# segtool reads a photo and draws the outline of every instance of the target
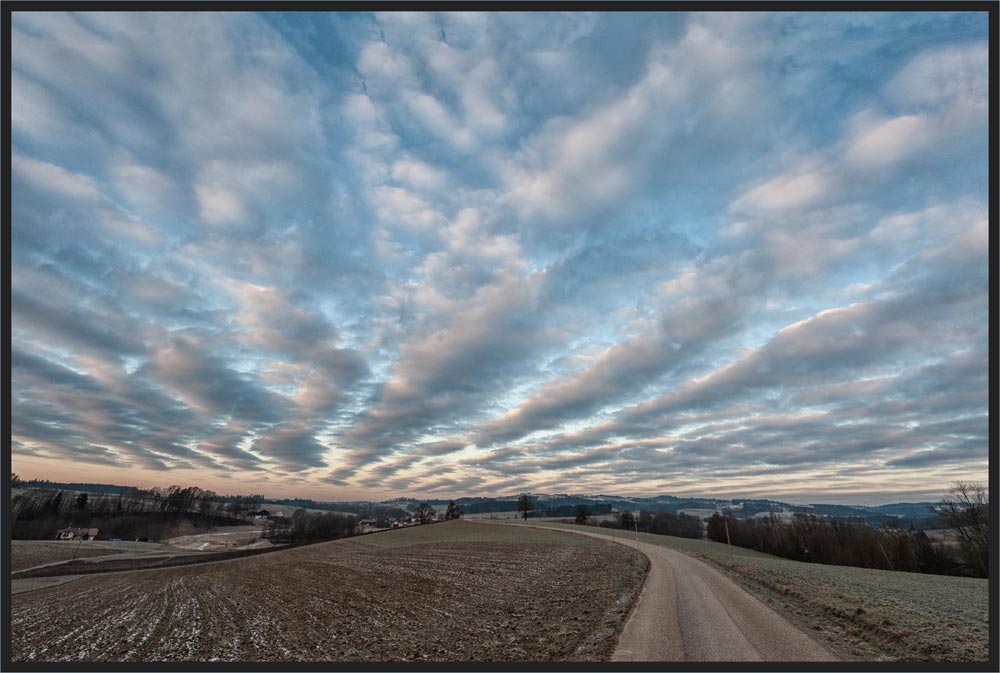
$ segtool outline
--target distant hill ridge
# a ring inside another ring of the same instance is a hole
[[[831,504],[798,505],[770,499],[736,498],[728,499],[685,496],[659,495],[646,497],[638,496],[529,493],[537,510],[546,510],[581,505],[594,506],[610,505],[618,509],[644,509],[652,511],[670,511],[700,509],[727,510],[739,517],[768,512],[797,512],[812,513],[822,516],[860,518],[867,520],[896,519],[922,520],[935,516],[935,502],[894,503],[875,506]],[[456,498],[423,499],[404,497],[380,501],[317,501],[305,498],[265,498],[263,502],[324,509],[337,505],[353,505],[393,506],[408,509],[420,502],[427,502],[436,507],[454,501],[468,513],[483,513],[515,510],[519,493],[500,496],[468,496]],[[133,487],[109,484],[70,482],[57,482],[46,480],[27,480],[20,483],[21,488],[46,488],[109,494],[119,494]]]

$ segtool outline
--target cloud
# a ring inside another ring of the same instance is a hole
[[[27,291],[19,288],[11,288],[12,326],[16,329],[30,329],[56,343],[67,343],[84,350],[93,350],[112,355],[142,355],[147,348],[138,335],[143,329],[131,320],[104,312],[67,309],[64,305],[55,305],[39,301]]]
[[[666,372],[682,363],[733,327],[740,318],[743,311],[734,302],[694,299],[682,301],[667,311],[658,323],[646,331],[618,342],[595,358],[592,363],[562,379],[553,380],[529,397],[521,401],[515,409],[482,427],[477,435],[477,444],[488,445],[494,442],[521,437],[535,430],[548,429],[563,421],[586,416],[625,395],[634,395]]]
[[[17,14],[12,23],[12,298],[14,458],[121,469],[153,482],[201,477],[217,490],[238,491],[237,482],[316,499],[532,489],[754,494],[802,493],[805,484],[826,480],[837,497],[866,491],[922,493],[983,471],[988,303],[987,27],[976,13],[660,13],[403,13],[371,14]]]
[[[193,337],[179,336],[152,352],[148,365],[143,366],[143,373],[170,391],[195,411],[219,416],[230,415],[239,419],[266,422],[279,422],[288,408],[281,399],[256,385],[250,380],[227,366],[225,362],[210,353],[202,342]]]
[[[435,167],[419,160],[410,158],[403,158],[394,162],[392,166],[392,177],[395,181],[403,183],[419,191],[437,191],[446,186],[448,179],[447,174]]]
[[[858,199],[873,189],[885,190],[894,180],[904,178],[916,168],[933,166],[940,175],[939,165],[984,128],[986,117],[984,44],[972,44],[959,47],[933,48],[917,53],[883,89],[881,95],[851,115],[839,139],[801,157],[785,170],[761,184],[748,188],[731,203],[734,212],[756,212],[764,215],[799,214],[811,208],[839,200]],[[942,78],[946,71],[953,78],[946,84]]]
[[[34,188],[56,198],[68,199],[74,201],[95,202],[101,201],[102,196],[99,188],[93,180],[86,176],[69,171],[59,166],[15,153],[12,157],[12,174],[26,181]]]
[[[312,467],[321,467],[327,464],[322,455],[328,450],[315,439],[315,428],[306,425],[294,423],[285,423],[265,431],[253,444],[253,449],[278,462],[288,469],[298,469]]]
[[[921,115],[902,115],[896,117],[867,124],[865,130],[859,130],[851,141],[846,153],[847,160],[865,167],[878,166],[893,163],[918,153],[922,150],[930,129],[927,121]]]
[[[110,167],[111,181],[123,201],[141,212],[171,213],[184,212],[185,207],[178,207],[179,202],[182,203],[185,196],[175,180],[163,171],[153,166],[136,163],[121,163]]]
[[[546,335],[531,324],[534,300],[544,276],[536,275],[502,286],[486,286],[452,320],[421,339],[405,344],[387,382],[383,384],[376,399],[340,437],[339,443],[352,448],[335,472],[337,479],[352,474],[358,467],[393,448],[412,442],[423,430],[467,416],[486,400],[496,384],[517,374],[524,358],[545,345]]]
[[[74,369],[53,361],[49,356],[32,352],[19,341],[14,350],[14,379],[20,393],[12,402],[14,413],[31,419],[18,427],[20,441],[41,450],[39,455],[58,456],[68,460],[78,460],[90,454],[103,464],[122,466],[133,465],[160,470],[193,463],[206,467],[220,467],[214,460],[184,445],[185,435],[191,431],[192,417],[170,398],[138,377],[127,375],[119,365],[100,356],[82,356],[73,361]]]
[[[522,160],[527,164],[528,157],[539,156],[542,164],[539,169],[520,169],[511,176],[508,198],[523,217],[540,216],[551,219],[564,220],[582,211],[622,197],[635,176],[631,172],[641,167],[641,162],[624,161],[623,153],[635,150],[641,154],[640,146],[656,148],[671,132],[671,123],[664,123],[663,116],[683,94],[683,84],[668,66],[653,61],[644,78],[627,92],[624,98],[604,106],[580,121],[558,120],[549,124],[551,131],[536,141],[540,146]]]
[[[910,60],[889,82],[886,88],[887,98],[899,107],[932,109],[953,104],[958,100],[979,103],[985,102],[988,85],[988,49],[985,41],[927,49]]]
[[[733,208],[737,210],[747,209],[758,210],[768,213],[802,209],[820,203],[835,186],[835,178],[824,169],[806,164],[788,173],[780,175],[748,191],[733,202]]]

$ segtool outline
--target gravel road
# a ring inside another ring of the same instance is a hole
[[[640,597],[620,636],[612,661],[837,661],[837,657],[719,572],[704,563],[686,555],[660,546],[639,542],[639,549],[651,560],[650,569]],[[623,534],[614,540],[634,548],[637,543]],[[607,540],[609,536],[581,531],[571,532]]]

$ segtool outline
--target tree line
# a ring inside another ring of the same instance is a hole
[[[296,543],[332,539],[349,536],[354,533],[359,520],[357,515],[330,512],[310,513],[302,509],[296,509],[290,517],[270,519],[262,535],[274,542],[283,542]],[[422,502],[415,506],[413,515],[419,524],[430,523],[436,519],[436,511],[428,502]],[[446,520],[460,519],[463,513],[462,508],[453,501],[448,504],[446,512]],[[386,508],[382,515],[387,516],[384,520],[376,517],[376,526],[387,527],[389,523],[388,513],[390,509]],[[397,510],[405,516],[405,510]]]
[[[262,536],[276,543],[286,542],[294,544],[304,542],[334,539],[352,535],[359,519],[355,515],[330,512],[310,513],[302,509],[296,509],[290,517],[277,517],[269,519]]]
[[[153,488],[123,487],[119,493],[94,493],[44,489],[27,489],[11,498],[10,509],[11,533],[14,539],[44,539],[54,537],[57,531],[66,527],[95,527],[101,529],[101,536],[156,539],[186,518],[196,527],[238,524],[259,507],[262,496],[223,495],[194,486],[173,485],[167,488]],[[11,484],[21,483],[16,474],[11,474]]]
[[[767,518],[741,520],[715,513],[707,522],[707,537],[713,541],[731,544],[799,561],[898,571],[988,577],[989,526],[988,521],[988,495],[981,485],[960,483],[953,487],[938,507],[938,514],[954,533],[958,542],[954,546],[932,541],[921,531],[907,530],[891,524],[881,528],[874,528],[861,521],[819,518],[813,514],[796,513],[788,523],[773,515]]]
[[[598,524],[602,527],[615,528],[661,535],[699,539],[703,537],[702,523],[698,517],[681,513],[665,511],[652,512],[645,510],[640,510],[638,517],[630,511],[619,512],[615,519],[602,521]]]

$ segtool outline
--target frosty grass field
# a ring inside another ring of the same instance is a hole
[[[988,659],[988,580],[804,563],[780,558],[739,547],[732,547],[732,561],[727,545],[715,542],[639,533],[640,540],[679,550],[715,564],[734,580],[843,658],[868,661],[899,660],[981,661]],[[624,531],[588,526],[587,531],[619,536],[627,535]],[[542,522],[543,526],[568,529],[580,529],[575,525]]]

